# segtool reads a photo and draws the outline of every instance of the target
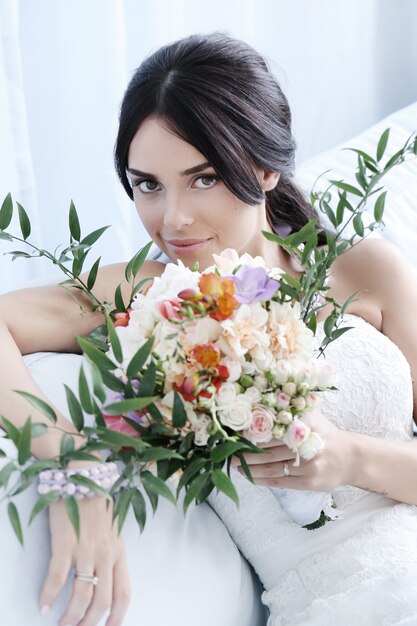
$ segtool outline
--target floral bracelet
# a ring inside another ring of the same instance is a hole
[[[86,477],[105,490],[110,490],[113,485],[120,476],[116,463],[112,462],[108,463],[104,462],[93,466],[89,468],[73,469],[53,469],[43,470],[39,475],[38,493],[44,495],[52,491],[59,491],[61,499],[72,495],[79,500],[85,497],[91,498],[97,495],[97,492],[84,485],[74,483],[70,481],[71,476],[77,475]]]

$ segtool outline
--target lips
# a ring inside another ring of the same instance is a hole
[[[205,241],[207,241],[207,239],[172,239],[170,240],[166,240],[168,244],[174,245],[178,247],[187,246],[197,244],[199,244]]]
[[[187,238],[185,239],[177,239],[165,240],[167,244],[174,253],[179,255],[188,254],[192,254],[197,252],[203,248],[212,238]]]

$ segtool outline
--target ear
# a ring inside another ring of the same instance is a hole
[[[264,170],[261,174],[261,183],[263,191],[269,191],[275,188],[279,180],[280,176],[280,172],[273,172]]]

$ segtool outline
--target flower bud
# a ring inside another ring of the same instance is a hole
[[[251,387],[254,383],[253,379],[250,375],[246,374],[243,374],[238,381],[241,386],[246,389],[247,388]]]
[[[277,415],[277,419],[280,424],[286,425],[290,424],[293,420],[293,417],[290,411],[282,410],[280,411],[279,411]]]
[[[275,438],[282,439],[285,433],[285,426],[282,424],[275,424],[272,430],[272,433]]]
[[[270,392],[268,393],[262,394],[262,404],[269,407],[274,407],[277,405],[276,401],[276,397],[274,393]]]
[[[301,382],[298,386],[298,390],[297,388],[298,393],[302,396],[307,396],[305,395],[309,392],[310,388],[309,384],[306,382]]]
[[[282,388],[283,392],[291,397],[295,395],[297,392],[297,387],[295,383],[293,382],[286,382],[283,386]]]
[[[306,406],[306,401],[302,396],[298,396],[293,398],[292,397],[291,404],[297,411],[302,411]]]

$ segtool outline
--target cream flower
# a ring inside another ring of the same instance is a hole
[[[249,305],[243,304],[238,308],[233,318],[228,319],[221,322],[222,334],[218,342],[219,348],[227,355],[244,363],[244,356],[248,351],[253,349],[257,346],[261,346],[267,348],[269,344],[269,337],[265,330],[268,317],[268,313],[262,306],[260,302],[254,302]]]
[[[178,259],[177,263],[168,263],[163,273],[160,277],[155,277],[152,285],[148,291],[146,297],[153,301],[164,300],[169,300],[177,296],[179,292],[185,289],[197,289],[200,276],[199,272],[194,272],[187,267]]]
[[[268,330],[270,338],[270,348],[276,358],[285,358],[292,354],[305,358],[311,358],[313,353],[313,332],[300,320],[300,308],[298,303],[292,305],[289,303],[278,303],[271,300],[270,305]]]

